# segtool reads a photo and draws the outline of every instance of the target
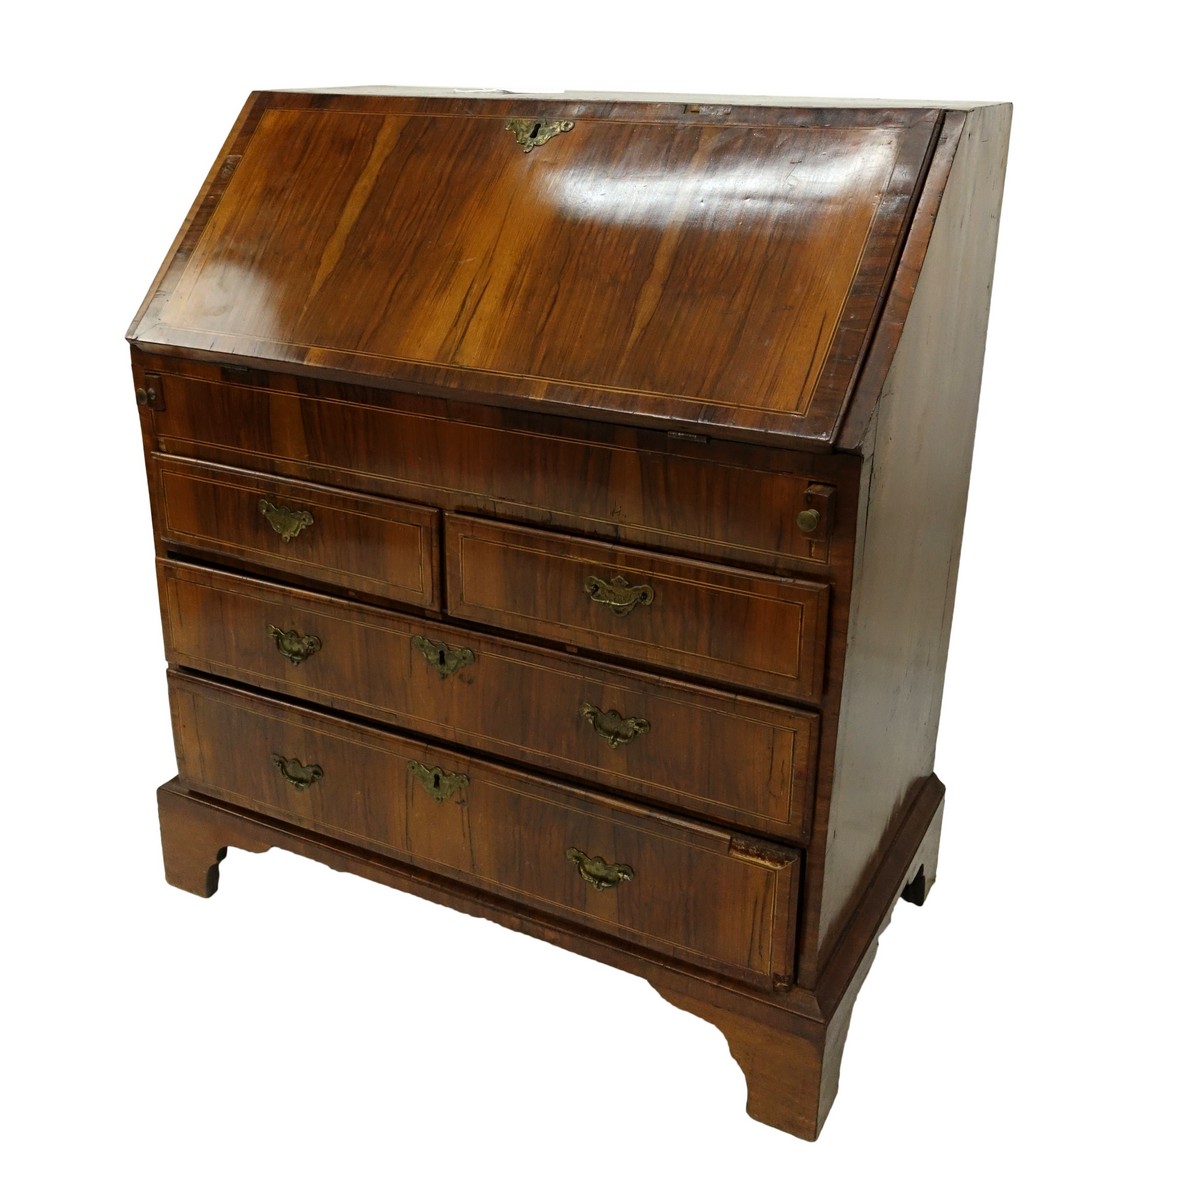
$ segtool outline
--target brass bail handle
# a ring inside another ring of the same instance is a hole
[[[635,738],[650,731],[650,723],[643,718],[635,717],[624,718],[616,709],[603,711],[591,703],[584,703],[580,709],[580,714],[611,747],[617,748],[630,742]]]
[[[269,623],[266,627],[268,634],[272,639],[278,652],[293,665],[300,665],[323,647],[319,637],[311,634],[303,634],[294,629],[284,630]]]
[[[314,524],[314,519],[311,513],[305,510],[293,510],[282,504],[278,505],[264,497],[258,500],[258,509],[275,533],[286,543]]]
[[[575,864],[581,877],[591,886],[597,890],[606,890],[633,879],[634,875],[633,869],[629,865],[620,863],[610,864],[602,857],[591,857],[574,846],[567,850],[566,858]]]
[[[305,764],[297,758],[290,758],[277,754],[272,754],[272,760],[280,772],[281,776],[293,787],[298,790],[303,790],[315,783],[323,777],[324,772],[319,764]]]
[[[625,617],[640,605],[651,606],[655,597],[655,591],[650,584],[631,584],[622,575],[615,575],[609,582],[597,576],[589,576],[585,582],[584,590],[592,601],[609,608],[619,617]]]

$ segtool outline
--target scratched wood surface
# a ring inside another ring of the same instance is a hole
[[[832,124],[821,111],[749,109],[687,114],[684,105],[316,96],[278,93],[252,103],[175,262],[130,334],[139,345],[278,362],[572,409],[598,409],[636,419],[722,427],[733,436],[764,431],[828,446],[886,291],[939,113],[933,110],[842,112]],[[573,127],[526,153],[506,126],[515,114]]]

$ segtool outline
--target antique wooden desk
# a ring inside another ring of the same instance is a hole
[[[932,770],[979,384],[1010,113],[1009,107],[418,93],[401,90],[253,94],[239,118],[129,332],[148,469],[179,775],[158,792],[168,881],[210,896],[225,849],[280,847],[494,920],[644,976],[670,1001],[717,1024],[747,1076],[750,1114],[803,1137],[816,1137],[833,1097],[851,1006],[897,897],[921,901],[935,875],[943,789]]]

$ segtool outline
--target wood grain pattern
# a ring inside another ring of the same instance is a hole
[[[667,681],[639,672],[619,671],[461,629],[400,616],[198,567],[160,563],[167,656],[171,663],[325,705],[662,804],[777,837],[802,841],[806,830],[819,723],[814,714]],[[584,703],[647,720],[650,730],[622,747],[609,746],[580,715]],[[473,662],[443,679],[414,646],[415,636],[471,649]],[[317,635],[321,650],[298,666],[283,658],[266,632],[269,626]]]
[[[816,857],[812,886],[820,887],[819,960],[828,954],[899,818],[914,784],[932,773],[968,487],[1011,109],[1001,104],[969,113],[908,316],[868,441],[870,451],[860,511],[869,515],[858,534],[856,576],[846,654],[844,696],[828,825],[838,833]]]
[[[791,698],[818,699],[823,691],[828,585],[753,575],[561,536],[537,533],[493,522],[450,515],[446,520],[447,610],[452,616],[571,643],[623,658],[650,663]],[[655,598],[623,616],[589,596],[587,585],[590,578],[652,586]]]
[[[766,432],[824,446],[831,441],[890,276],[939,113],[913,110],[889,122],[879,112],[830,124],[818,111],[779,122],[764,108],[688,121],[645,119],[639,106],[608,105],[603,113],[559,98],[521,102],[522,115],[575,122],[571,131],[524,155],[504,127],[514,103],[343,98],[261,97],[238,138],[236,163],[189,256],[131,333],[138,344],[314,367],[406,385],[462,389],[536,407],[620,412],[628,419],[716,426],[735,437]]]
[[[129,333],[148,468],[180,777],[159,791],[165,871],[176,886],[211,895],[225,847],[289,849],[640,973],[670,1001],[717,1024],[745,1072],[750,1114],[805,1138],[817,1135],[833,1098],[851,1008],[898,896],[921,903],[936,872],[944,789],[932,773],[1010,115],[1008,106],[789,103],[715,98],[463,95],[372,88],[352,93],[258,93],[246,105]],[[257,524],[263,499],[316,516],[286,547]],[[505,125],[513,117],[574,125],[525,155]]]
[[[436,510],[303,485],[288,480],[155,456],[151,471],[152,486],[158,487],[162,541],[166,546],[213,557],[222,562],[243,562],[265,571],[337,585],[349,591],[425,608],[440,607],[440,569],[439,522]],[[298,535],[286,541],[273,529],[260,510],[262,500],[310,514],[311,524]]]
[[[446,874],[629,940],[766,985],[790,975],[800,854],[766,844],[745,843],[714,830],[571,789],[362,726],[172,673],[170,683],[181,782],[187,787]],[[566,855],[573,846],[613,864],[630,864],[634,878],[603,892],[587,884]],[[439,803],[423,790],[407,767],[413,761],[469,777],[469,783],[453,798]],[[320,780],[301,790],[288,783],[273,760],[278,755],[321,767]]]
[[[795,516],[809,505],[805,495],[813,484],[843,488],[852,465],[834,458],[782,451],[748,451],[725,443],[686,442],[663,434],[584,422],[527,417],[518,426],[495,423],[500,411],[310,381],[273,373],[255,388],[198,374],[204,366],[139,355],[159,370],[165,410],[151,414],[156,447],[179,456],[218,461],[442,506],[478,510],[570,527],[650,545],[672,546],[705,556],[811,565],[828,562],[831,539],[849,540],[837,525],[814,539],[797,528]]]

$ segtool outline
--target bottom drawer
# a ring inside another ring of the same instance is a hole
[[[343,720],[170,672],[171,698],[181,782],[189,788],[382,853],[692,963],[763,985],[791,980],[801,862],[796,850],[723,832],[449,752]]]

